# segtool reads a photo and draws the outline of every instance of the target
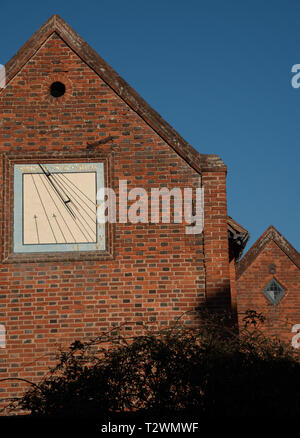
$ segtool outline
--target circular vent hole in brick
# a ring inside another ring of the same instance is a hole
[[[57,82],[52,83],[50,87],[50,92],[53,97],[60,97],[64,95],[66,90],[65,85],[62,83],[57,81]]]

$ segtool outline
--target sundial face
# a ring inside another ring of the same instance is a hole
[[[54,173],[49,173],[47,166],[41,166],[45,173],[32,173],[23,175],[23,226],[24,244],[43,244],[96,242],[96,205],[95,201],[96,185],[96,174],[93,172]]]
[[[97,223],[97,191],[104,186],[103,163],[41,163],[32,164],[15,164],[14,169],[14,252],[43,252],[104,250],[105,246],[105,234],[104,224]]]

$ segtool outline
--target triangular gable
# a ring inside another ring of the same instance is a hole
[[[241,260],[237,263],[236,268],[236,277],[239,278],[248,268],[255,260],[269,242],[271,241],[275,242],[278,247],[287,255],[296,266],[300,269],[300,255],[296,249],[283,237],[275,227],[271,225],[262,235],[252,246]]]
[[[117,93],[141,118],[193,168],[200,173],[204,171],[226,171],[226,167],[218,155],[205,154],[201,154],[189,144],[154,110],[99,56],[64,20],[57,15],[53,15],[45,24],[41,26],[10,61],[5,65],[6,71],[7,84],[12,79],[39,49],[49,36],[55,32],[63,39],[65,43]]]

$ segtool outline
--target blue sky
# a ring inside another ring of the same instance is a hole
[[[150,0],[116,0],[112,2],[91,0],[66,2],[56,0],[26,1],[15,0],[1,4],[0,49],[0,63],[5,64],[37,29],[54,13],[59,14],[167,121],[192,145],[201,153],[217,153],[228,166],[227,189],[228,193],[228,213],[250,231],[251,237],[248,247],[272,224],[300,251],[300,235],[299,231],[300,213],[299,195],[300,153],[300,89],[291,87],[292,65],[300,63],[300,28],[299,23],[300,1],[216,0]]]

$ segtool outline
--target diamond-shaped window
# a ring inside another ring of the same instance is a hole
[[[272,303],[276,305],[284,294],[285,293],[285,289],[273,278],[268,284],[263,291],[266,296]]]

